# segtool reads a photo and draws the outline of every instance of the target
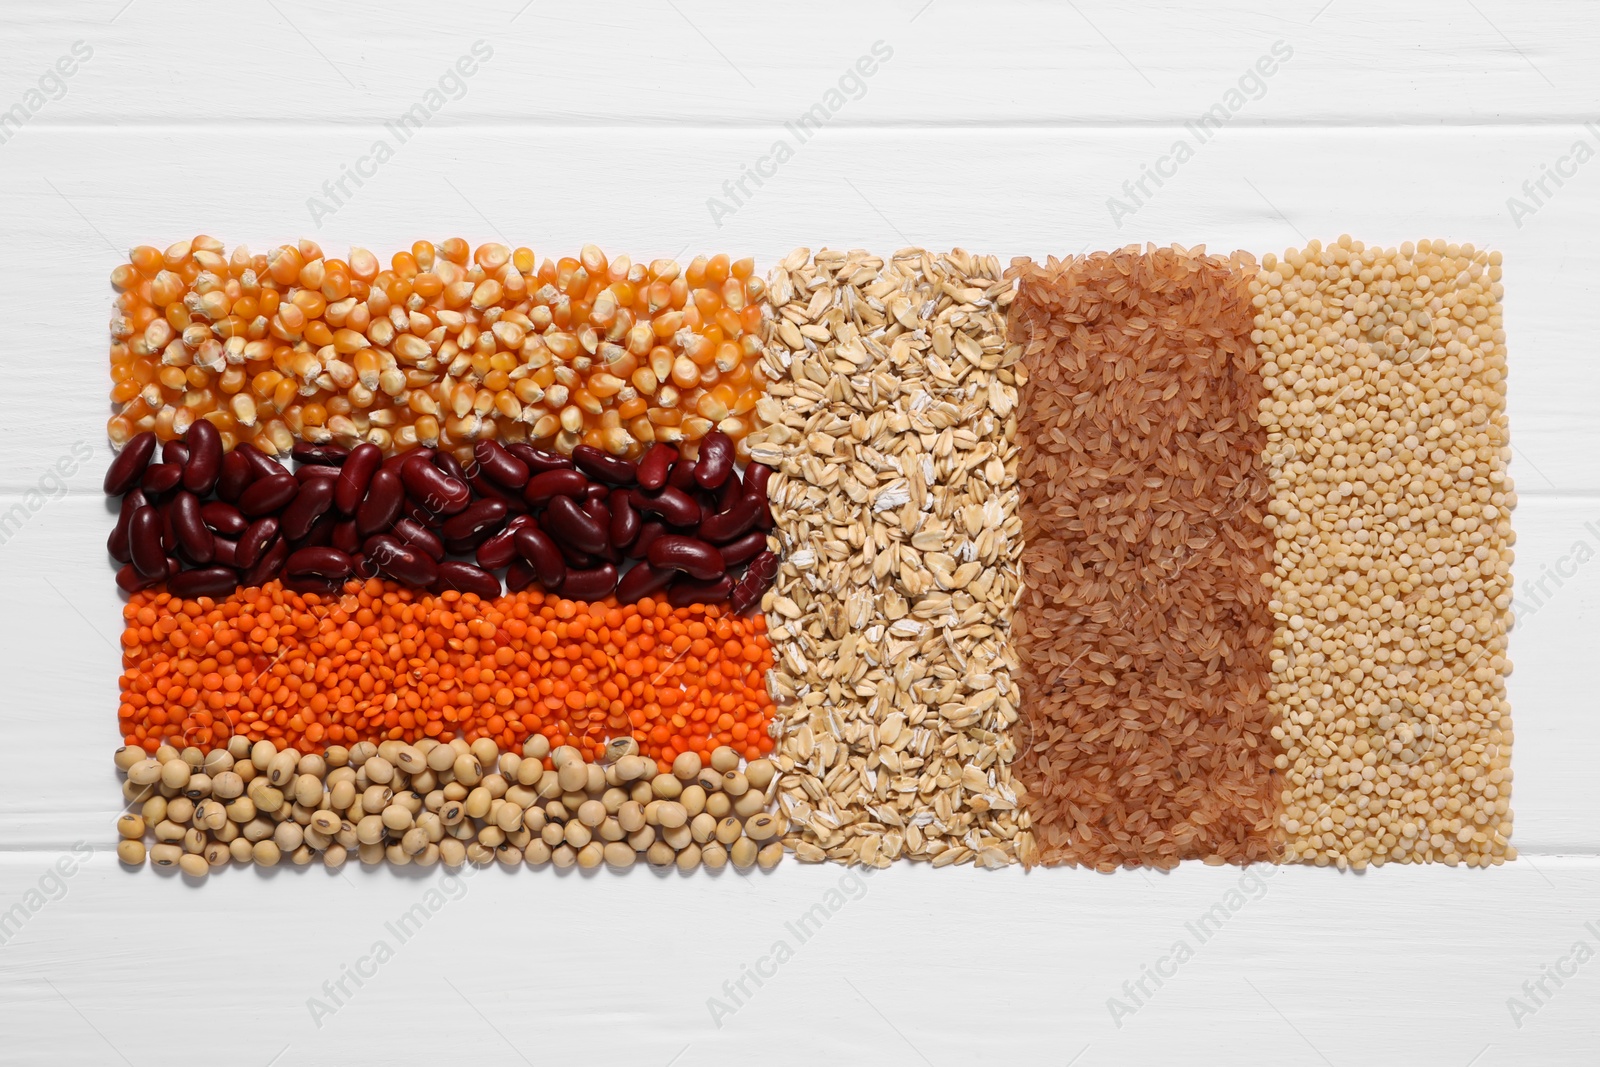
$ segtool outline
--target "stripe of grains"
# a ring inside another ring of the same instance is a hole
[[[1279,789],[1267,694],[1272,625],[1264,576],[1271,566],[1271,541],[1262,523],[1271,488],[1260,458],[1266,439],[1256,420],[1263,387],[1256,369],[1248,256],[1135,247],[1042,265],[1018,259],[1009,273],[1021,283],[1008,326],[1029,377],[1019,423],[1024,588],[1015,621],[1024,710],[1018,765],[1042,862],[1110,869],[1121,866],[1169,867],[1186,858],[1238,863],[1277,857]]]
[[[1020,522],[1016,514],[1014,345],[1007,344],[1004,310],[1012,289],[995,257],[904,249],[887,259],[866,252],[799,249],[772,272],[768,288],[772,311],[763,366],[770,385],[756,412],[762,426],[750,436],[752,459],[776,466],[768,488],[784,561],[766,603],[776,665],[769,678],[778,706],[779,810],[792,824],[786,841],[802,860],[886,865],[896,857],[996,867],[1033,858],[1011,771],[1017,710],[1009,616],[1016,592]]]
[[[1265,258],[1255,280],[1262,376],[1270,396],[1262,410],[1276,492],[1269,511],[1277,546],[1272,591],[1279,628],[1273,646],[1275,720],[1283,740],[1285,857],[1288,861],[1362,868],[1372,863],[1429,861],[1485,867],[1513,859],[1510,764],[1513,733],[1507,690],[1514,493],[1511,481],[1500,253],[1428,239],[1394,248],[1368,247],[1347,237]]]

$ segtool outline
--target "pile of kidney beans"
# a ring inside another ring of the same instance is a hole
[[[477,443],[470,470],[449,454],[424,448],[385,458],[376,446],[295,445],[293,472],[246,443],[225,454],[216,427],[199,419],[182,439],[160,445],[148,431],[133,438],[109,467],[103,488],[123,500],[107,549],[123,565],[116,582],[129,593],[165,581],[173,596],[214,598],[279,576],[292,589],[332,594],[348,579],[382,576],[412,587],[500,596],[504,582],[513,593],[537,582],[547,593],[593,602],[614,594],[622,604],[662,592],[673,606],[728,602],[740,614],[756,606],[776,575],[777,558],[766,546],[772,523],[765,489],[771,469],[754,463],[737,473],[732,439],[715,430],[700,442],[698,460],[681,459],[674,448],[657,442],[635,463],[580,445],[569,458],[521,444]]]

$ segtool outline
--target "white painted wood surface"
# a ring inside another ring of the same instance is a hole
[[[195,1055],[243,1065],[421,1061],[712,1063],[739,1056],[777,1063],[1022,1063],[1593,1064],[1600,1035],[1600,816],[1593,784],[1600,746],[1593,668],[1600,654],[1600,370],[1591,323],[1600,265],[1600,164],[1589,160],[1535,205],[1520,189],[1584,140],[1600,151],[1600,11],[1578,0],[1524,6],[1492,0],[1296,4],[820,2],[783,6],[680,0],[665,4],[345,4],[10,0],[0,10],[0,110],[23,104],[29,121],[0,127],[0,514],[20,503],[28,514],[0,543],[0,753],[0,917],[20,904],[25,922],[0,928],[0,1064],[142,1064]],[[200,232],[261,247],[301,235],[387,254],[421,235],[529,243],[542,255],[594,243],[639,257],[726,250],[773,260],[797,244],[950,247],[1034,257],[1153,239],[1267,251],[1347,232],[1377,243],[1440,235],[1505,251],[1522,618],[1512,641],[1518,863],[1489,872],[1389,868],[1357,876],[1312,869],[993,873],[899,867],[862,882],[792,863],[759,878],[485,872],[459,884],[411,871],[229,871],[199,889],[148,871],[129,875],[107,853],[117,796],[112,766],[120,601],[102,553],[107,275],[126,247]],[[315,224],[306,201],[355,163],[481,39],[494,54],[332,214]],[[1293,52],[1203,145],[1188,128],[1280,42]],[[1183,137],[1195,153],[1119,226],[1105,203]],[[714,1021],[706,1002],[784,941],[794,953],[733,1014]],[[395,950],[333,1015],[315,1019],[307,1003],[385,939]],[[782,138],[794,152],[737,206],[722,191]],[[1182,942],[1194,953],[1138,1005],[1127,990]],[[837,113],[803,144],[784,126],[819,102]],[[877,41],[893,51],[860,86],[839,80]],[[786,923],[829,903],[843,904],[804,942]],[[419,902],[428,918],[404,943],[386,927]],[[79,40],[93,51],[59,85],[48,74]],[[1514,220],[1511,195],[1537,209]],[[1137,1010],[1113,1019],[1108,997]],[[713,219],[711,196],[737,209]]]

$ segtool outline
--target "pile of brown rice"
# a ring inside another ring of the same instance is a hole
[[[1008,274],[1021,284],[1008,324],[1027,373],[1019,429],[1024,588],[1014,621],[1023,699],[1017,761],[1041,861],[1113,869],[1119,866],[1171,867],[1187,857],[1221,863],[1274,859],[1277,854],[1279,789],[1267,693],[1273,626],[1264,576],[1272,566],[1271,539],[1262,522],[1271,492],[1261,457],[1266,438],[1256,419],[1263,388],[1256,370],[1249,255],[1211,256],[1198,249],[1135,247],[1044,264],[1017,259]]]

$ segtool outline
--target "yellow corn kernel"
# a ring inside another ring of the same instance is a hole
[[[318,348],[332,344],[333,338],[333,333],[325,323],[320,320],[314,320],[309,322],[303,334],[305,341]]]
[[[283,412],[292,402],[298,392],[298,384],[294,379],[285,377],[275,387],[272,394],[272,403],[277,412]]]
[[[339,329],[333,335],[333,346],[336,353],[340,355],[348,355],[370,346],[370,341],[360,333],[352,329]]]

